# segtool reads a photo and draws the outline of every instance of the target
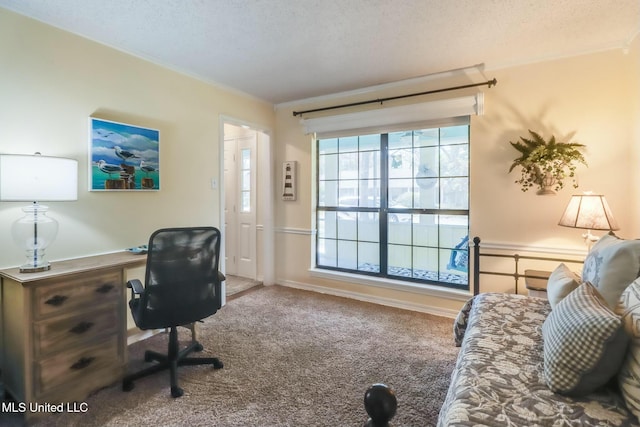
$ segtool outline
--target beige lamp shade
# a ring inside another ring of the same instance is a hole
[[[592,230],[618,230],[619,227],[614,217],[604,196],[600,195],[586,193],[581,195],[573,195],[558,224],[562,226]]]

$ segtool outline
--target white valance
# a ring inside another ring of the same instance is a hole
[[[483,92],[474,95],[392,107],[384,107],[376,109],[358,112],[312,118],[302,119],[301,123],[305,129],[305,133],[315,133],[322,137],[330,137],[350,131],[361,134],[389,131],[412,125],[416,125],[428,122],[437,122],[441,120],[450,119],[458,117],[483,114],[484,102]]]

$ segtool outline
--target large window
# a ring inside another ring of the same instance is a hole
[[[324,139],[317,140],[318,177],[316,267],[464,288],[468,288],[468,262],[469,126],[464,125]]]

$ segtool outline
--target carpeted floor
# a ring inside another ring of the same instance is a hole
[[[261,283],[253,280],[237,276],[231,275],[227,275],[225,280],[226,294],[227,299],[232,296],[238,295],[242,295],[242,293],[253,288],[257,286],[261,286]]]
[[[137,381],[133,392],[123,393],[118,383],[87,398],[88,412],[83,414],[60,414],[49,416],[36,425],[43,426],[220,426],[228,427],[277,426],[362,426],[368,417],[363,406],[364,393],[371,384],[382,382],[393,388],[398,400],[397,416],[393,419],[393,426],[434,426],[447,389],[458,349],[453,345],[452,320],[363,302],[277,286],[269,286],[250,291],[230,301],[224,308],[201,324],[200,342],[206,347],[202,354],[219,356],[226,366],[220,370],[199,366],[186,366],[179,368],[180,385],[185,389],[185,395],[177,400],[170,397],[168,374],[163,373]],[[143,365],[142,356],[145,348],[166,351],[166,334],[161,334],[129,347],[130,369],[134,370]],[[180,339],[188,340],[189,333],[181,330]]]

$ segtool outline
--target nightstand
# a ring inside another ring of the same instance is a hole
[[[547,299],[547,285],[548,279],[551,273],[550,271],[534,270],[525,270],[525,285],[528,291],[528,295],[531,296],[543,298]]]

